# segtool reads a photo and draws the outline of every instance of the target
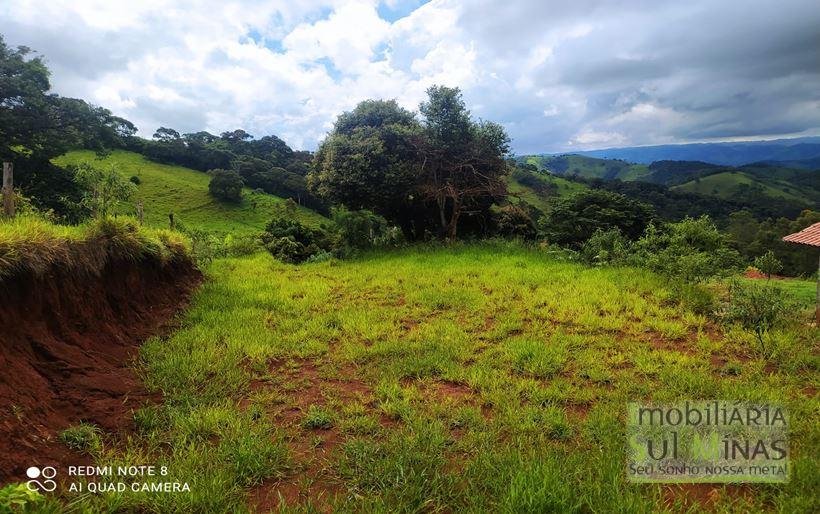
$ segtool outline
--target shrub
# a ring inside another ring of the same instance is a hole
[[[603,230],[599,229],[582,245],[580,254],[582,259],[587,263],[595,265],[608,264],[616,264],[624,262],[629,255],[630,247],[630,243],[621,233],[616,227],[608,230]]]
[[[502,236],[507,237],[515,237],[522,238],[526,240],[533,240],[537,235],[537,231],[531,214],[523,207],[516,205],[508,204],[500,208],[495,212],[494,219],[497,233]]]
[[[75,168],[75,179],[87,190],[81,203],[90,209],[93,214],[98,217],[105,217],[112,213],[120,202],[127,200],[136,192],[136,186],[122,177],[117,168],[113,165],[105,168],[98,168],[86,163],[82,163]]]
[[[239,174],[233,171],[220,169],[216,169],[208,172],[212,177],[209,183],[209,190],[210,194],[219,199],[230,202],[237,203],[241,201],[242,195],[243,180]]]
[[[328,249],[328,241],[327,236],[323,231],[309,227],[292,218],[280,217],[271,220],[267,225],[265,231],[261,234],[260,239],[265,248],[276,258],[286,263],[302,263],[312,256]]]
[[[139,176],[134,175],[129,178],[129,181],[135,185],[139,185],[141,184],[141,180]]]
[[[789,318],[789,314],[795,310],[796,306],[794,300],[783,289],[770,284],[744,283],[735,281],[730,286],[730,299],[724,313],[724,318],[727,322],[740,324],[744,328],[754,332],[762,351],[766,351],[764,336],[771,330],[785,325]]]
[[[333,229],[338,239],[334,242],[335,249],[338,254],[345,255],[357,250],[387,246],[396,246],[402,242],[401,232],[397,228],[389,226],[387,221],[382,217],[367,210],[352,211],[342,207],[332,209]]]
[[[334,258],[334,255],[330,252],[322,250],[317,253],[310,256],[306,261],[310,263],[316,263],[330,261]]]
[[[8,484],[0,489],[0,512],[6,513],[23,512],[34,512],[38,511],[33,508],[43,502],[44,498],[38,491],[32,491],[26,483],[19,483],[17,484]]]
[[[766,278],[771,278],[771,276],[780,272],[783,268],[781,261],[776,257],[773,251],[769,250],[764,254],[754,259],[753,265],[768,277]]]
[[[729,247],[728,237],[719,232],[707,215],[697,219],[688,218],[676,223],[669,223],[659,227],[653,224],[649,225],[645,233],[634,245],[635,251],[630,259],[636,264],[645,266],[663,275],[680,279],[688,283],[697,283],[719,276],[726,276],[739,270],[741,260],[739,254]]]
[[[93,425],[85,423],[81,423],[65,430],[59,435],[59,439],[68,447],[73,450],[90,453],[95,453],[101,449],[102,445],[99,428]]]
[[[633,200],[621,194],[595,189],[588,189],[556,200],[547,215],[539,221],[539,229],[550,243],[578,246],[589,239],[598,229],[606,230],[617,227],[626,237],[634,239],[640,236],[653,216],[653,210],[649,205]]]
[[[191,255],[195,263],[200,266],[207,264],[216,258],[248,255],[257,251],[261,248],[256,236],[237,236],[230,234],[223,237],[198,228],[191,228],[178,221],[177,230],[187,235],[191,242]]]

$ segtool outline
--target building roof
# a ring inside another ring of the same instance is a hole
[[[783,237],[783,241],[788,242],[802,244],[811,246],[820,247],[820,221],[796,233]]]

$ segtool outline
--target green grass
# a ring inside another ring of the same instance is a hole
[[[0,219],[0,279],[19,274],[30,274],[36,277],[44,276],[55,268],[81,273],[99,274],[108,262],[115,260],[139,261],[149,259],[165,264],[178,259],[188,259],[190,251],[187,239],[178,232],[140,227],[134,219],[128,218],[94,220],[79,226],[71,227],[54,225],[35,217],[23,216],[11,219]]]
[[[68,447],[73,450],[80,452],[86,452],[94,455],[102,449],[102,442],[100,438],[100,429],[94,425],[85,423],[80,424],[70,427],[61,432],[59,436],[59,440]]]
[[[55,164],[63,166],[88,162],[95,166],[105,166],[114,164],[124,177],[138,176],[141,182],[138,186],[138,192],[131,204],[122,206],[119,212],[134,214],[136,201],[143,201],[145,222],[148,226],[168,228],[169,224],[169,213],[173,212],[176,219],[189,227],[224,234],[248,235],[260,232],[284,200],[272,195],[244,190],[244,198],[241,204],[235,205],[217,200],[208,193],[208,185],[210,178],[206,173],[178,166],[160,164],[150,161],[140,154],[124,151],[115,151],[101,160],[93,151],[73,151],[54,159]],[[300,207],[296,216],[303,222],[310,225],[318,225],[324,218],[313,211]]]
[[[740,185],[759,187],[765,195],[775,198],[797,202],[801,204],[810,205],[810,200],[797,191],[793,192],[795,187],[785,182],[775,181],[762,181],[745,173],[737,171],[717,173],[673,187],[670,189],[681,191],[725,198],[732,198]]]
[[[773,279],[768,282],[787,291],[798,301],[800,305],[809,308],[814,307],[816,300],[816,281],[788,278],[784,279]],[[765,279],[753,279],[741,277],[744,282],[751,282],[758,283],[765,282]]]
[[[543,212],[548,211],[552,200],[586,189],[586,186],[580,183],[571,181],[557,176],[543,174],[538,177],[546,183],[552,184],[557,187],[555,194],[548,196],[540,193],[525,185],[520,183],[510,176],[507,180],[507,187],[509,192],[529,204]]]
[[[557,156],[526,156],[524,161],[552,174],[557,175],[576,176],[584,178],[620,179],[624,181],[639,180],[650,173],[648,166],[641,164],[635,164],[612,159],[602,159],[578,155],[570,154]]]
[[[290,491],[288,508],[297,511],[334,510],[356,512],[644,512],[697,510],[701,497],[688,498],[680,488],[629,484],[625,478],[625,418],[627,401],[711,398],[781,402],[790,410],[793,476],[789,484],[757,486],[739,491],[715,485],[709,508],[722,512],[810,512],[816,499],[820,432],[817,331],[802,324],[772,334],[773,357],[765,359],[757,353],[751,334],[736,328],[721,329],[675,302],[666,282],[641,269],[594,268],[553,260],[542,252],[509,244],[488,244],[418,247],[342,261],[287,266],[265,254],[214,260],[179,329],[165,339],[152,339],[141,349],[140,366],[147,386],[163,395],[164,403],[136,412],[137,433],[101,453],[97,463],[151,463],[168,466],[169,479],[192,482],[190,494],[163,495],[134,493],[72,496],[72,508],[79,511],[243,512],[259,503],[276,510],[279,492]]]

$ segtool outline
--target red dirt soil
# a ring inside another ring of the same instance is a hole
[[[784,280],[788,279],[788,277],[776,275],[771,275],[771,277],[767,277],[767,275],[755,269],[747,269],[744,273],[744,277],[752,279],[766,279],[770,278],[776,280]]]
[[[56,270],[42,279],[19,275],[0,282],[0,485],[24,480],[27,466],[54,466],[63,477],[66,465],[87,464],[89,459],[69,450],[56,439],[60,431],[81,421],[93,423],[109,432],[132,429],[133,410],[156,400],[144,389],[132,367],[139,344],[162,329],[187,302],[190,293],[201,280],[201,274],[189,262],[176,262],[162,267],[151,262],[110,262],[99,276],[85,276]]]

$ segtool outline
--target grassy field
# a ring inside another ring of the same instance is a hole
[[[804,306],[808,308],[814,305],[816,300],[816,281],[793,278],[784,278],[780,279],[774,279],[768,282],[773,285],[781,288],[787,291]],[[742,280],[747,283],[760,283],[765,281],[765,279],[751,279],[743,277]]]
[[[511,177],[508,177],[507,186],[509,193],[543,212],[549,211],[551,200],[564,196],[586,189],[584,185],[564,179],[560,177],[545,174],[536,176],[546,183],[555,185],[557,189],[554,195],[548,196],[540,193],[525,185],[520,183]]]
[[[800,324],[772,336],[773,355],[762,358],[750,333],[734,328],[722,329],[675,303],[663,280],[640,269],[590,268],[555,260],[544,253],[511,245],[490,243],[478,246],[416,247],[342,262],[332,261],[296,266],[279,263],[266,254],[216,260],[178,330],[165,339],[153,339],[143,346],[139,366],[149,387],[162,393],[164,402],[135,413],[136,434],[118,441],[85,426],[71,432],[71,441],[84,440],[98,463],[151,463],[168,466],[168,479],[190,482],[190,494],[116,493],[66,496],[73,510],[168,512],[317,511],[370,512],[683,512],[705,507],[717,512],[816,512],[820,473],[820,412],[816,329]],[[791,481],[784,485],[686,487],[630,484],[625,480],[625,418],[627,401],[684,399],[725,398],[784,403],[790,410]]]
[[[797,202],[801,204],[809,205],[809,201],[805,196],[788,192],[796,188],[785,182],[781,183],[776,181],[772,182],[777,187],[758,180],[744,173],[738,172],[725,172],[711,175],[670,188],[675,190],[720,197],[729,199],[734,196],[738,187],[742,185],[760,187],[766,196]]]
[[[99,160],[93,151],[73,151],[56,159],[55,163],[62,166],[87,162],[97,166],[115,165],[125,177],[136,176],[140,178],[137,195],[133,200],[134,204],[121,208],[122,213],[134,214],[136,201],[143,201],[145,221],[148,226],[168,228],[169,222],[169,213],[173,211],[175,218],[187,226],[222,234],[231,233],[236,235],[253,234],[260,232],[273,215],[274,211],[285,200],[265,193],[257,194],[245,188],[242,204],[234,205],[219,201],[208,193],[209,176],[205,173],[182,167],[155,163],[138,154],[124,151],[115,151],[109,156]],[[297,214],[301,221],[311,225],[317,225],[324,219],[311,210],[300,208]]]
[[[571,154],[556,156],[526,156],[525,162],[536,166],[541,170],[547,171],[553,174],[559,175],[576,176],[586,178],[618,179],[623,181],[638,180],[650,173],[648,166],[641,164],[636,164],[610,159],[601,159]]]

